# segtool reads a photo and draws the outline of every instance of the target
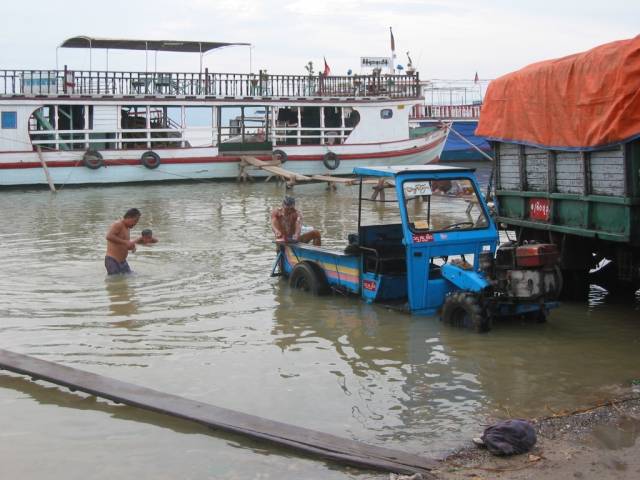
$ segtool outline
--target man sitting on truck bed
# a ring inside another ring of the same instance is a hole
[[[276,241],[287,242],[300,242],[307,243],[311,242],[316,246],[321,246],[321,236],[320,232],[314,229],[302,233],[302,215],[295,207],[295,199],[291,196],[285,196],[282,203],[282,207],[273,210],[271,216],[271,222],[273,231],[276,237]]]

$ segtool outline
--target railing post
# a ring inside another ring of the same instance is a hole
[[[209,95],[209,78],[208,67],[205,67],[205,95]]]
[[[67,94],[67,74],[68,68],[66,64],[64,65],[63,84],[63,93]]]

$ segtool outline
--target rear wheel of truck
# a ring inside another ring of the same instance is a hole
[[[295,289],[299,289],[317,296],[324,295],[330,291],[323,271],[317,266],[308,262],[300,262],[294,267],[289,280],[290,286]]]
[[[471,292],[456,292],[447,296],[443,305],[441,318],[444,323],[456,327],[472,329],[478,333],[488,332],[491,328],[491,318],[482,307],[478,295]]]

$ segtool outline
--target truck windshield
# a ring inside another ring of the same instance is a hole
[[[489,225],[480,201],[471,181],[466,178],[454,179],[423,181],[404,181],[403,188],[409,225],[412,230],[417,232],[434,231],[439,231],[451,229],[472,229],[485,228]]]

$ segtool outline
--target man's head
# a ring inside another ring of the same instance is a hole
[[[143,229],[141,232],[142,237],[147,238],[151,238],[152,236],[152,230],[150,229]]]
[[[295,198],[287,195],[283,199],[282,204],[286,211],[287,210],[291,210],[295,209]]]
[[[140,211],[136,208],[131,208],[124,213],[123,220],[124,224],[129,228],[131,228],[137,224],[139,220],[141,215]]]

